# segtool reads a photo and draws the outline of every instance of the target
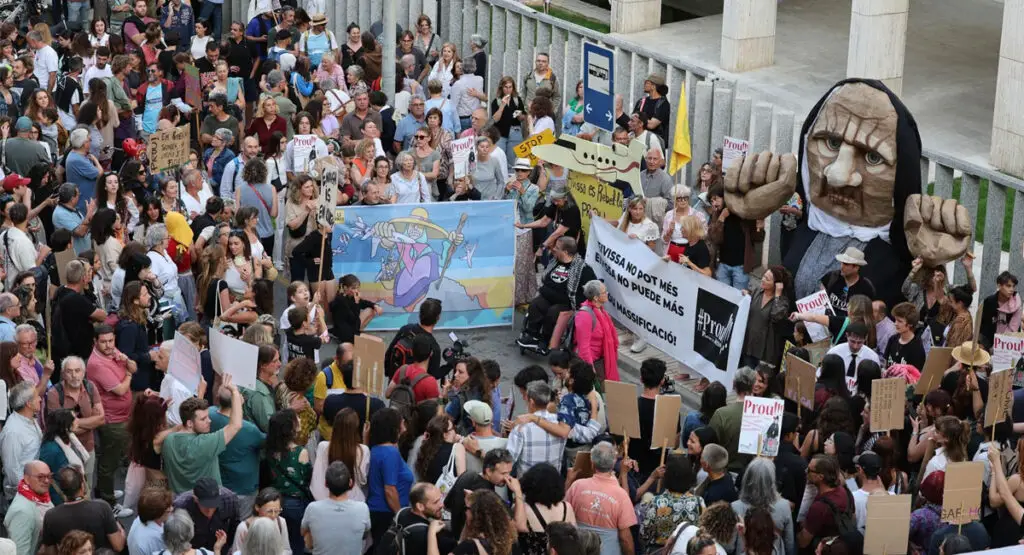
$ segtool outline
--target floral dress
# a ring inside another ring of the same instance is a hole
[[[678,525],[683,522],[697,523],[705,507],[702,498],[690,492],[680,494],[667,491],[642,504],[637,508],[641,525],[641,541],[644,546],[663,546],[667,542]]]

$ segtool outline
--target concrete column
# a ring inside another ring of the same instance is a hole
[[[635,33],[660,27],[661,21],[661,0],[610,0],[611,10],[610,24],[612,33]]]
[[[904,64],[909,0],[853,0],[852,5],[848,51],[847,76],[879,79],[898,95],[901,95]]]
[[[998,69],[990,156],[992,165],[1005,172],[1018,176],[1024,176],[1024,115],[1019,108],[1024,101],[1024,28],[1024,0],[1006,0],[1003,9],[1003,21]]]
[[[723,10],[721,57],[720,64],[727,71],[741,72],[772,65],[774,60],[776,24],[777,0],[725,0]]]

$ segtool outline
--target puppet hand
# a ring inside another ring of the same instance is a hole
[[[970,245],[973,226],[968,210],[955,200],[915,194],[910,196],[906,201],[904,223],[908,247],[913,256],[920,257],[926,266],[936,266],[961,257],[966,253]]]
[[[766,152],[748,154],[728,168],[725,180],[725,205],[734,213],[747,220],[754,220],[766,218],[790,199],[796,187],[797,160],[793,154],[784,154],[780,155]]]

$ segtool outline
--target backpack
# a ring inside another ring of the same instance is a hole
[[[844,487],[846,493],[848,504],[847,510],[843,512],[839,511],[837,506],[827,497],[820,498],[828,507],[835,521],[838,535],[841,536],[858,531],[855,513],[855,503],[851,493]]]
[[[420,528],[427,528],[428,524],[421,522],[414,523],[404,526],[399,523],[400,519],[405,512],[411,509],[407,507],[400,510],[395,516],[392,523],[387,530],[381,537],[375,546],[374,555],[405,555],[405,541],[412,530]]]
[[[563,346],[571,349],[574,339],[575,316],[569,319],[568,327],[565,339],[563,342]],[[591,317],[591,332],[596,328],[596,315],[592,307],[588,306],[581,306],[579,310],[588,313]]]
[[[321,369],[321,373],[324,374],[326,383],[326,389],[328,390],[332,389],[333,383],[333,371],[330,363],[327,366]]]
[[[393,346],[385,355],[385,371],[386,377],[390,379],[399,368],[414,362],[412,354],[412,347],[413,341],[417,333],[411,330],[399,334]]]
[[[63,381],[59,381],[58,383],[52,386],[57,391],[58,397],[58,404],[62,407],[65,400],[65,394]],[[83,386],[91,400],[94,394],[94,387],[91,381],[86,378],[83,378]]]
[[[416,403],[414,392],[415,386],[424,379],[431,376],[426,371],[410,380],[406,375],[407,370],[407,366],[402,366],[398,374],[398,381],[389,398],[390,402],[390,407],[399,411],[403,416],[410,414]]]

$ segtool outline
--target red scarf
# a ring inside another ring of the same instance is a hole
[[[23,478],[19,481],[17,489],[19,494],[33,502],[39,504],[49,504],[51,501],[49,490],[44,494],[41,495],[34,492],[29,486]]]

